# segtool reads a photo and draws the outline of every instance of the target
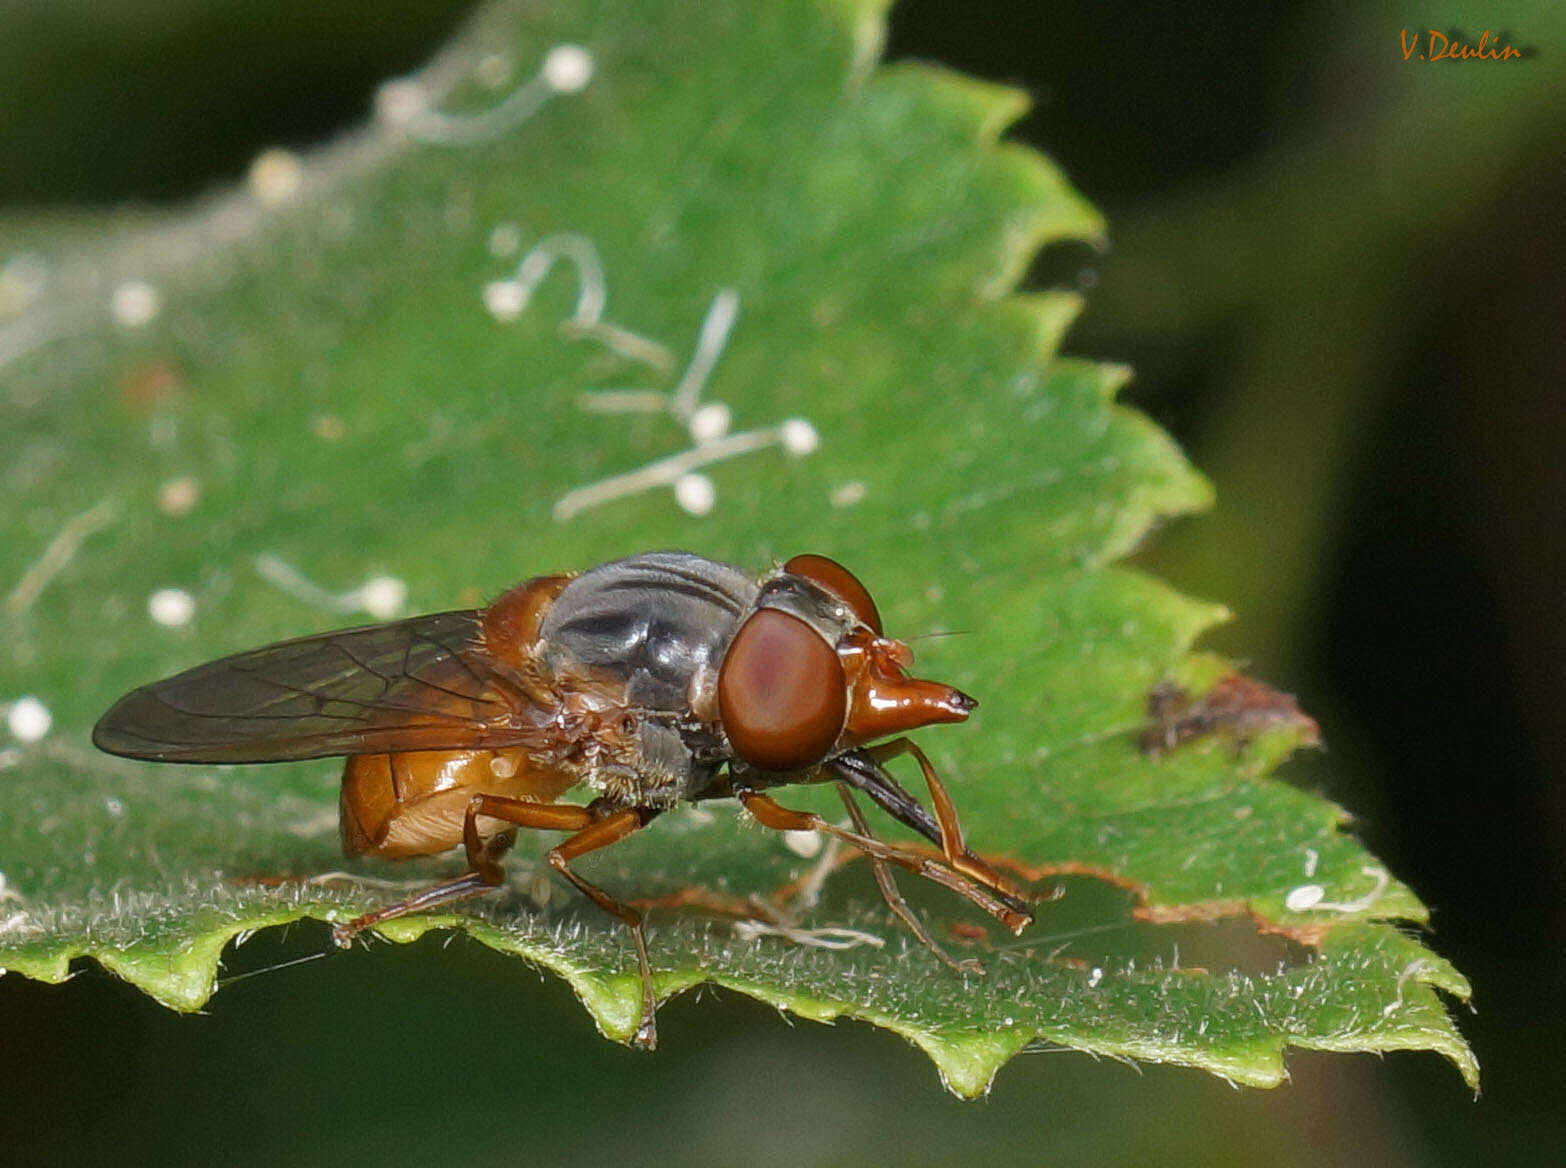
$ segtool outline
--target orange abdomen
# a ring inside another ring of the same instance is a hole
[[[521,748],[490,750],[433,751],[351,756],[346,760],[340,800],[340,827],[344,850],[350,856],[368,854],[394,858],[440,853],[462,844],[465,813],[474,794],[491,794],[550,804],[575,783],[574,775],[540,764]],[[508,823],[481,816],[477,823],[484,839],[510,829]]]

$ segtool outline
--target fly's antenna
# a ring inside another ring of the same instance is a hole
[[[954,630],[936,630],[910,636],[897,638],[906,644],[910,644],[919,641],[969,635],[976,631],[971,629],[958,629]]]

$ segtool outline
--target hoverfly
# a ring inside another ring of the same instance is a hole
[[[341,838],[347,854],[405,858],[465,847],[467,871],[333,929],[339,946],[379,922],[479,895],[503,883],[502,857],[520,827],[571,833],[546,854],[552,867],[631,932],[644,992],[637,1046],[655,1045],[655,996],[640,911],[579,876],[572,861],[626,838],[681,801],[734,798],[766,828],[825,832],[867,855],[887,904],[923,943],[955,969],[977,969],[949,958],[898,894],[889,865],[897,865],[952,889],[1017,933],[1032,920],[1025,895],[966,846],[954,806],[932,764],[905,733],[924,725],[964,721],[977,703],[953,687],[908,676],[912,655],[906,644],[884,636],[875,602],[849,570],[822,555],[799,555],[760,577],[688,552],[657,552],[524,582],[484,609],[449,612],[291,640],[227,657],[137,689],[112,706],[93,730],[97,747],[130,758],[189,763],[253,763],[347,755],[340,801]],[[768,791],[790,784],[835,782],[849,813],[851,828],[778,804]],[[939,847],[939,857],[873,837],[853,793],[858,792]],[[917,760],[929,788],[933,814],[897,783],[882,764],[904,753]],[[596,795],[584,806],[555,801],[578,783]]]

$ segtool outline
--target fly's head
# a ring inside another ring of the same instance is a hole
[[[909,676],[913,656],[907,644],[884,636],[878,611],[866,588],[842,565],[819,555],[799,555],[763,582],[754,606],[740,624],[723,657],[716,683],[720,719],[736,760],[754,769],[769,772],[803,771],[847,750],[931,724],[964,721],[977,702],[954,687]]]

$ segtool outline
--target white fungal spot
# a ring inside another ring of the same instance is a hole
[[[111,796],[105,799],[105,808],[110,815],[116,818],[122,817],[125,813],[126,809],[125,805],[121,799]]]
[[[276,555],[265,551],[255,556],[254,565],[259,574],[286,593],[304,602],[330,611],[348,613],[362,611],[382,620],[396,616],[407,601],[407,585],[399,579],[391,576],[377,576],[358,587],[341,592],[332,592],[322,587]]]
[[[520,289],[522,309],[527,306],[533,293],[562,260],[575,268],[578,281],[578,298],[567,324],[584,335],[598,336],[607,300],[607,289],[602,260],[592,239],[574,233],[561,232],[544,237],[521,258],[512,277]],[[618,335],[622,330],[608,325],[609,335]]]
[[[157,496],[157,508],[168,516],[179,517],[189,513],[200,500],[200,486],[197,480],[190,476],[179,476],[165,482],[159,489]]]
[[[741,941],[753,941],[761,937],[777,937],[805,947],[833,950],[842,950],[865,946],[881,949],[885,944],[884,938],[860,930],[838,927],[807,929],[775,924],[754,919],[735,921],[732,930]]]
[[[512,777],[517,772],[517,764],[514,758],[504,755],[493,755],[489,762],[489,769],[496,778],[505,779]]]
[[[490,230],[487,243],[490,254],[495,258],[502,259],[512,256],[519,250],[522,240],[522,232],[515,223],[499,223]]]
[[[785,845],[794,853],[804,859],[814,859],[820,852],[823,845],[822,835],[814,831],[786,831],[782,833]]]
[[[636,470],[572,490],[558,500],[554,507],[555,519],[564,521],[583,511],[613,499],[637,494],[659,485],[671,484],[697,468],[726,460],[742,454],[780,444],[783,436],[778,428],[733,434],[652,462]]]
[[[19,313],[40,296],[48,281],[49,273],[48,266],[39,256],[23,253],[8,259],[0,268],[0,317],[8,317]]]
[[[489,54],[480,60],[475,68],[474,73],[479,83],[490,89],[501,89],[512,80],[513,64],[510,59],[499,54]]]
[[[385,82],[377,92],[376,105],[379,118],[417,140],[441,146],[470,147],[493,141],[532,118],[552,97],[577,93],[590,82],[596,69],[592,54],[581,46],[562,44],[547,53],[538,73],[515,87],[490,108],[447,115],[434,107],[438,96],[416,79],[406,78]],[[509,60],[496,54],[479,59],[473,71],[478,83],[490,89],[499,89],[511,80],[514,67]]]
[[[740,300],[739,293],[733,288],[721,288],[715,295],[699,328],[696,348],[689,364],[674,392],[669,408],[677,418],[689,419],[693,416],[710,377],[726,347],[738,315]]]
[[[180,628],[188,626],[193,620],[196,609],[195,599],[189,592],[178,588],[163,588],[152,593],[148,600],[148,612],[153,621],[165,627]]]
[[[409,78],[398,78],[383,83],[376,92],[375,105],[377,116],[382,120],[394,126],[408,125],[425,113],[429,105],[430,95],[422,82]]]
[[[835,869],[845,845],[841,839],[829,838],[808,871],[797,883],[795,896],[791,906],[794,911],[804,913],[815,907],[819,902],[828,878]],[[839,826],[849,826],[845,819]]]
[[[694,472],[681,474],[674,482],[673,487],[677,504],[688,513],[697,516],[709,514],[714,508],[716,500],[716,486],[708,476]]]
[[[833,506],[842,508],[856,505],[866,497],[866,487],[864,483],[856,480],[840,485],[831,492],[830,501]]]
[[[28,743],[39,741],[48,734],[52,726],[52,714],[46,705],[36,697],[29,695],[21,698],[11,704],[7,714],[7,726],[12,736],[21,742]]]
[[[298,194],[303,184],[304,168],[298,155],[284,148],[270,148],[259,153],[252,162],[247,175],[247,184],[252,195],[265,206],[274,207],[288,202]]]
[[[138,280],[127,280],[118,285],[113,291],[110,301],[110,313],[115,322],[129,328],[143,327],[156,318],[161,308],[161,297],[157,289],[147,282]]]
[[[286,830],[291,834],[301,838],[308,838],[335,833],[339,826],[338,810],[334,807],[293,822],[287,825]]]
[[[487,283],[483,290],[483,300],[486,310],[496,319],[504,323],[509,322],[517,318],[526,307],[528,299],[528,291],[518,280],[500,280]]]
[[[1425,959],[1419,959],[1410,963],[1401,970],[1396,982],[1395,999],[1382,1009],[1382,1017],[1388,1017],[1404,1005],[1405,987],[1411,979],[1435,972],[1435,964]]]
[[[1374,866],[1363,866],[1360,874],[1373,878],[1374,884],[1372,889],[1364,895],[1352,901],[1332,901],[1320,900],[1314,906],[1321,910],[1328,910],[1346,914],[1358,913],[1369,909],[1383,896],[1390,884],[1390,877],[1386,869]]]
[[[1307,884],[1291,889],[1285,898],[1285,906],[1289,911],[1296,912],[1307,911],[1319,905],[1325,898],[1326,890],[1320,884]]]
[[[371,579],[358,590],[358,606],[370,615],[383,620],[392,618],[402,610],[407,598],[407,586],[402,580],[389,576],[380,576]]]
[[[340,417],[329,414],[318,416],[311,421],[311,432],[318,438],[328,441],[335,441],[341,439],[345,432],[345,427]]]
[[[26,612],[57,574],[74,559],[87,537],[110,524],[119,516],[120,504],[110,498],[73,517],[64,524],[41,554],[26,570],[17,584],[5,599],[3,607],[12,616]]]
[[[792,418],[786,420],[780,428],[781,444],[790,455],[801,456],[814,452],[819,446],[819,434],[813,424],[802,418]]]
[[[571,94],[581,91],[591,80],[596,66],[591,52],[582,46],[570,44],[561,44],[550,50],[543,62],[542,75],[546,83],[557,93]]]
[[[1308,879],[1313,878],[1316,874],[1319,862],[1319,852],[1313,848],[1305,848],[1304,876]]]
[[[1095,988],[1101,983],[1104,973],[1102,967],[1092,967],[1087,983],[1089,988]]]
[[[565,521],[582,511],[660,486],[673,486],[677,504],[691,514],[708,514],[716,504],[716,491],[709,479],[696,473],[702,467],[767,447],[780,446],[791,455],[807,455],[819,447],[819,434],[809,421],[796,417],[774,427],[731,434],[733,415],[726,403],[701,401],[708,382],[725,350],[739,314],[740,296],[734,288],[719,288],[702,319],[692,357],[671,392],[642,387],[616,387],[591,390],[578,396],[578,406],[593,413],[665,413],[681,424],[691,438],[691,448],[654,460],[636,469],[574,489],[558,499],[553,510],[557,520]],[[507,321],[526,309],[532,293],[558,260],[566,259],[578,269],[578,297],[575,309],[562,325],[568,334],[593,339],[617,354],[664,371],[671,363],[664,347],[603,319],[608,293],[602,261],[591,239],[567,232],[546,237],[523,256],[510,280],[491,282],[484,291],[485,305],[496,318]]]
[[[723,436],[729,431],[732,421],[732,412],[726,404],[719,402],[711,402],[699,407],[691,417],[689,428],[692,439],[699,444],[714,440]]]

